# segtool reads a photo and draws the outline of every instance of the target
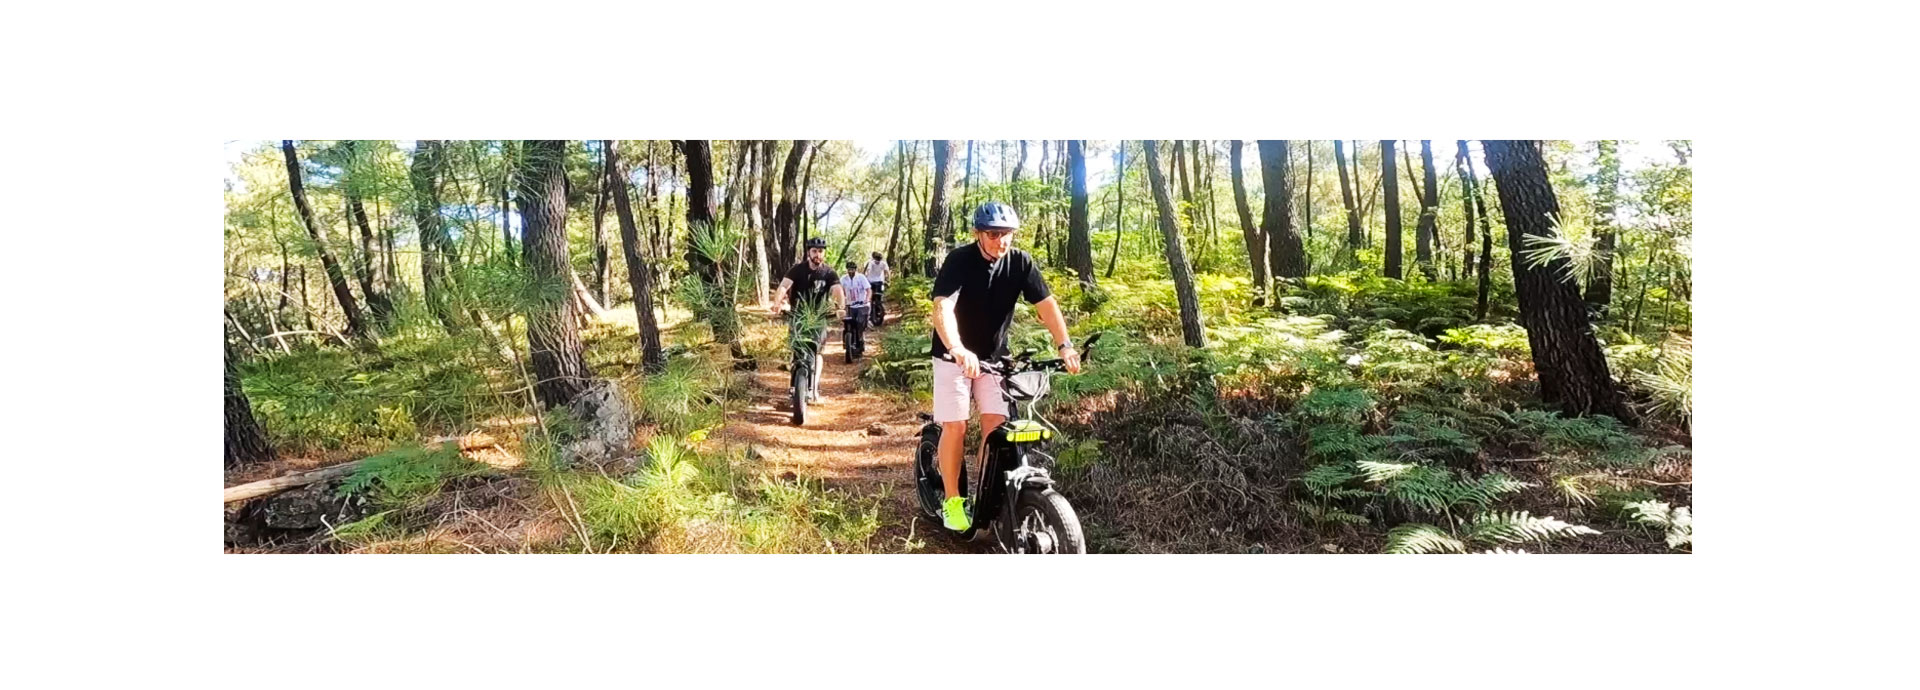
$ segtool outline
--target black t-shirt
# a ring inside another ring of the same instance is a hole
[[[790,290],[791,301],[796,309],[801,308],[802,300],[817,302],[827,299],[832,287],[839,284],[839,276],[824,262],[818,269],[814,268],[806,261],[794,265],[784,277],[792,283]],[[817,308],[817,304],[808,306]]]
[[[952,250],[946,257],[934,282],[932,296],[953,298],[957,331],[964,346],[984,359],[1008,355],[1007,334],[1017,300],[1023,296],[1029,303],[1039,303],[1051,295],[1037,264],[1029,253],[1012,248],[996,262],[988,262],[976,244],[970,243]],[[932,354],[937,357],[949,351],[936,332],[932,342]]]

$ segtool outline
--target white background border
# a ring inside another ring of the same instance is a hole
[[[717,3],[632,8],[552,1],[533,3],[304,3],[285,11],[247,2],[19,9],[4,56],[15,147],[1,178],[13,223],[5,271],[9,427],[10,652],[24,687],[172,680],[186,687],[401,687],[614,684],[896,686],[1051,681],[1066,684],[1557,687],[1783,684],[1851,687],[1879,683],[1911,641],[1911,571],[1873,557],[1905,546],[1885,532],[1912,501],[1872,494],[1913,485],[1912,450],[1880,434],[1910,427],[1909,272],[1889,265],[1912,256],[1908,146],[1909,38],[1863,3],[1704,5],[1628,1],[1558,9],[1536,2],[1335,4],[1250,11],[1242,3],[1186,2],[1131,11],[1106,4],[972,2],[912,11],[899,3]],[[221,141],[248,138],[932,138],[1414,138],[1432,135],[1697,140],[1698,555],[1481,558],[1118,556],[1044,562],[982,557],[235,557],[219,553],[217,357]]]

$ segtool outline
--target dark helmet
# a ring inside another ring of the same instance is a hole
[[[855,271],[857,267],[856,262],[850,261],[845,262],[845,268],[850,272]]]
[[[823,237],[813,237],[806,240],[804,247],[806,249],[811,249],[818,248],[822,249],[826,248],[827,244]]]
[[[999,202],[990,201],[980,205],[976,210],[973,216],[973,225],[975,229],[990,230],[1012,230],[1020,228],[1020,220],[1012,207]]]

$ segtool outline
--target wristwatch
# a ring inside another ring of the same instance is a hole
[[[1056,346],[1056,351],[1063,351],[1066,349],[1074,347],[1071,342],[1062,343]]]

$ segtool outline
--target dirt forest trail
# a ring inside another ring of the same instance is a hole
[[[880,498],[880,525],[871,542],[875,551],[925,553],[987,553],[988,543],[957,541],[920,512],[915,495],[912,461],[920,425],[914,407],[891,397],[860,391],[855,380],[865,359],[846,364],[838,326],[828,331],[820,383],[821,401],[809,405],[806,425],[793,426],[788,401],[789,372],[780,367],[764,367],[756,372],[747,407],[731,417],[715,436],[722,444],[750,446],[771,475],[818,480],[834,490]],[[878,350],[879,330],[867,331],[867,356]]]

